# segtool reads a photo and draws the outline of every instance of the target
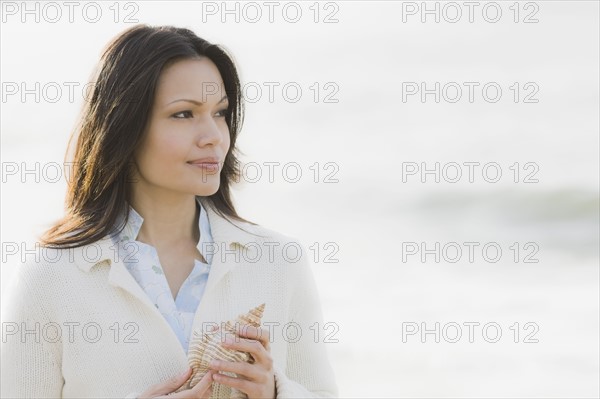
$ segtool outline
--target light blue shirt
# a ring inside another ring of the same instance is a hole
[[[204,263],[195,259],[193,269],[180,288],[174,301],[172,293],[161,266],[156,249],[152,246],[136,240],[144,219],[130,206],[128,222],[120,233],[112,237],[113,241],[118,247],[119,255],[128,270],[167,321],[176,335],[187,354],[194,315],[204,292],[210,269],[213,254],[209,251],[205,254],[203,250],[213,240],[206,211],[198,199],[197,200],[200,210],[199,222],[200,238],[197,247],[200,252],[208,263]]]

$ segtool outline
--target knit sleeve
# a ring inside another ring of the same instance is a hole
[[[57,331],[61,326],[55,321],[50,320],[45,308],[51,305],[51,298],[40,298],[40,290],[32,287],[39,288],[37,284],[33,283],[30,272],[36,267],[29,267],[23,264],[18,267],[3,296],[1,318],[2,332],[1,351],[1,398],[61,398],[64,381],[61,370],[61,357],[60,340]]]
[[[274,365],[276,390],[278,399],[291,398],[335,398],[339,395],[334,373],[328,358],[327,346],[334,344],[329,330],[324,329],[322,310],[317,286],[308,259],[306,248],[302,245],[303,255],[296,264],[290,265],[295,269],[294,278],[294,289],[290,306],[291,319],[286,330],[286,340],[288,348],[286,367],[285,371]]]

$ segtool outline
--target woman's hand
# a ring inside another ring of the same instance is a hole
[[[215,370],[214,381],[234,388],[246,394],[249,399],[260,398],[276,398],[276,392],[273,365],[273,361],[270,353],[269,336],[268,330],[254,327],[247,325],[238,328],[238,335],[246,338],[229,338],[231,343],[221,342],[224,347],[250,353],[253,360],[252,363],[244,362],[234,362],[218,360],[211,362],[210,368]],[[238,377],[236,378],[219,374],[218,371],[234,372]]]
[[[158,384],[153,385],[141,394],[137,399],[161,398],[166,399],[201,398],[209,398],[212,393],[213,371],[211,370],[191,389],[185,390],[177,393],[173,393],[184,384],[190,376],[192,369],[189,367],[185,373]]]

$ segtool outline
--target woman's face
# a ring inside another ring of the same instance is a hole
[[[220,174],[230,143],[229,129],[224,118],[228,105],[223,82],[216,65],[209,58],[205,57],[200,59],[189,59],[178,61],[164,69],[160,76],[148,125],[142,140],[134,155],[135,163],[137,167],[135,184],[141,184],[147,189],[205,196],[213,195],[219,188]],[[200,162],[217,162],[216,166],[201,165]]]

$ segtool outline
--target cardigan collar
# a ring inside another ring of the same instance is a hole
[[[235,220],[230,221],[219,215],[206,198],[200,197],[201,204],[207,212],[214,244],[214,253],[211,265],[211,269],[205,290],[207,292],[216,286],[224,276],[239,264],[233,259],[240,259],[239,255],[232,258],[229,254],[233,251],[233,247],[237,244],[245,251],[251,243],[256,243],[260,235],[256,234],[255,226]],[[73,259],[78,268],[85,272],[89,272],[95,266],[106,265],[110,266],[108,280],[111,285],[121,287],[153,307],[147,296],[126,268],[123,260],[119,258],[117,249],[110,235],[106,236],[95,243],[73,249]]]

